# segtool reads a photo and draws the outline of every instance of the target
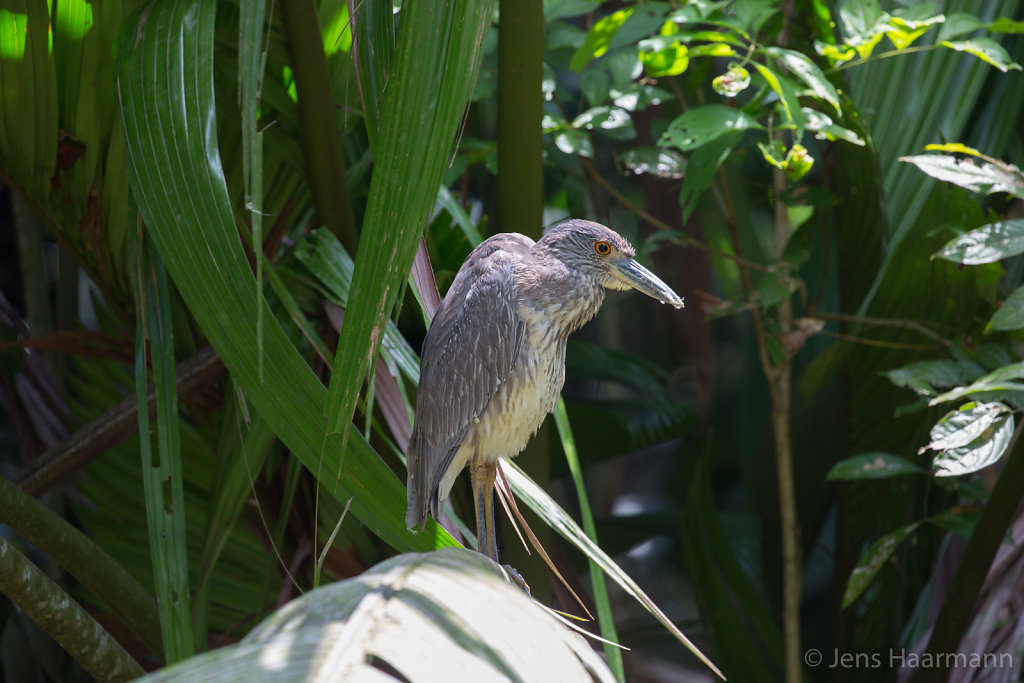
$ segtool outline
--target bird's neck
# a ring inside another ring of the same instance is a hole
[[[568,268],[559,261],[553,259],[543,269],[517,273],[516,287],[520,312],[530,325],[531,319],[540,325],[549,326],[563,339],[580,328],[596,315],[604,299],[604,288],[591,276],[582,275]],[[542,272],[544,277],[536,277],[535,272]]]

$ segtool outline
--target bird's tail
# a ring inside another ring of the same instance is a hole
[[[424,460],[422,456],[421,439],[414,428],[407,451],[407,501],[406,524],[409,529],[417,532],[423,530],[427,513],[429,491],[424,470]]]

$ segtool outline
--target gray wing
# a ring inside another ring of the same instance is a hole
[[[529,251],[532,241],[521,235],[502,234],[489,238],[470,255],[460,270],[434,319],[425,339],[421,359],[421,370],[414,424],[407,455],[407,527],[422,527],[429,507],[436,510],[438,485],[472,424],[484,411],[499,387],[511,374],[523,340],[524,327],[515,310],[514,267]]]

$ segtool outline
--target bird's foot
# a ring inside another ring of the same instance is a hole
[[[525,591],[527,595],[532,595],[529,586],[517,570],[510,565],[506,564],[502,564],[501,567],[512,581]]]

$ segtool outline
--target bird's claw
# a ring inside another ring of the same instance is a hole
[[[532,595],[529,586],[517,570],[510,565],[506,564],[502,564],[501,567],[512,581],[525,591],[527,595]]]

